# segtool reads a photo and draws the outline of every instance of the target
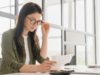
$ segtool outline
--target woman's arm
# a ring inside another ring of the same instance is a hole
[[[12,31],[10,31],[12,30],[8,31],[4,33],[3,33],[2,37],[2,41],[1,45],[2,49],[2,60],[1,64],[0,68],[1,66],[0,70],[2,74],[10,73],[19,72],[19,68],[24,65],[23,64],[23,63],[18,62],[18,60],[15,55],[15,51],[16,52],[14,48],[13,50],[12,42],[13,40],[12,35]]]
[[[48,57],[47,56],[47,46],[48,42],[47,44],[48,40],[47,36],[46,36],[42,38],[42,44],[40,52],[40,55],[44,58]]]
[[[39,66],[35,65],[28,65],[24,64],[19,70],[21,72],[28,72],[26,73],[33,72],[37,72],[38,71],[37,68]]]
[[[44,58],[48,57],[47,56],[47,50],[48,38],[49,26],[49,24],[47,23],[43,23],[42,26],[42,45],[40,51],[40,55]]]
[[[46,72],[50,71],[50,70],[52,66],[52,65],[56,63],[55,61],[51,61],[47,60],[42,63],[43,64],[37,65],[24,65],[18,70],[21,72],[28,72],[26,73],[32,72],[30,73],[35,72]]]

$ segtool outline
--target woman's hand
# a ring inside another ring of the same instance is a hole
[[[47,60],[42,63],[43,64],[38,65],[38,71],[41,72],[49,72],[51,69],[52,65],[53,65],[57,62],[53,61],[51,61]]]
[[[44,58],[48,57],[47,56],[47,50],[48,38],[49,26],[49,24],[45,22],[42,22],[41,31],[42,29],[42,44],[40,52],[40,55]]]
[[[49,36],[48,35],[48,33],[50,28],[49,23],[43,22],[42,25],[41,30],[42,28],[42,33],[43,37]]]

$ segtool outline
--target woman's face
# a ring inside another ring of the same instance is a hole
[[[39,21],[40,22],[42,21],[40,20],[41,14],[37,12],[26,16],[24,25],[24,29],[28,31],[28,32],[32,32],[37,29]]]

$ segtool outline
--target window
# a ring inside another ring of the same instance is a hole
[[[15,0],[0,0],[0,13],[5,14],[3,15],[0,14],[0,58],[2,58],[1,51],[1,40],[3,32],[4,32],[10,29],[15,27],[15,22],[14,17],[12,20],[12,16],[14,16],[15,12]]]
[[[81,32],[86,32],[85,36],[86,42],[86,46],[76,46],[77,48],[77,52],[76,50],[77,56],[77,64],[82,64],[91,65],[95,64],[95,39],[93,38],[95,38],[94,34],[95,36],[94,31],[94,11],[93,0],[78,0],[80,1],[76,0],[76,30],[83,31]],[[81,53],[81,57],[80,55]]]
[[[96,57],[95,52],[96,51],[95,44],[95,39],[94,26],[95,28],[94,19],[94,0],[86,0],[86,32],[92,35],[93,36],[88,36],[86,37],[87,45],[87,65],[90,65],[95,64],[96,60],[95,62],[95,55]],[[91,58],[92,58],[92,59],[91,60]]]
[[[0,11],[8,13],[15,14],[15,5],[14,7],[15,3],[15,0],[0,0]]]
[[[73,0],[70,4],[69,1],[64,0],[66,1],[64,2],[63,3],[62,9],[64,10],[62,10],[63,14],[63,24],[65,28],[69,29],[72,28],[70,29],[75,29],[75,22],[74,18],[75,19],[74,13],[75,13],[74,8],[74,4]]]
[[[76,62],[75,60],[76,64],[81,65],[88,65],[95,64],[95,49],[96,51],[95,45],[95,41],[94,26],[94,7],[93,0],[76,0],[74,1],[70,0],[72,1],[65,0],[65,2],[63,4],[64,21],[64,25],[66,28],[71,30],[75,32],[82,32],[83,35],[84,33],[85,43],[84,45],[66,45],[67,53],[70,53],[71,51],[75,53],[76,55],[75,54]],[[65,36],[67,40],[67,36],[65,34]],[[66,6],[67,8],[64,7]],[[92,56],[92,60],[91,58]]]
[[[85,32],[85,5],[84,7],[85,3],[84,0],[78,0],[80,1],[76,0],[76,30],[83,32]],[[85,65],[86,63],[86,56],[85,55],[86,51],[85,46],[81,46],[77,45],[76,48],[76,64],[80,64]],[[81,53],[81,57],[80,55]]]
[[[51,26],[50,29],[49,37],[48,42],[48,55],[50,56],[57,55],[61,55],[61,30],[59,29],[54,28],[57,27],[61,26],[61,1],[59,0],[52,1],[50,0],[45,0],[45,12],[44,17],[45,15],[45,20],[50,23]],[[52,26],[55,25],[55,27]]]

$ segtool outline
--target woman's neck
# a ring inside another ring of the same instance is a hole
[[[22,35],[27,36],[29,31],[25,29],[24,28]]]

